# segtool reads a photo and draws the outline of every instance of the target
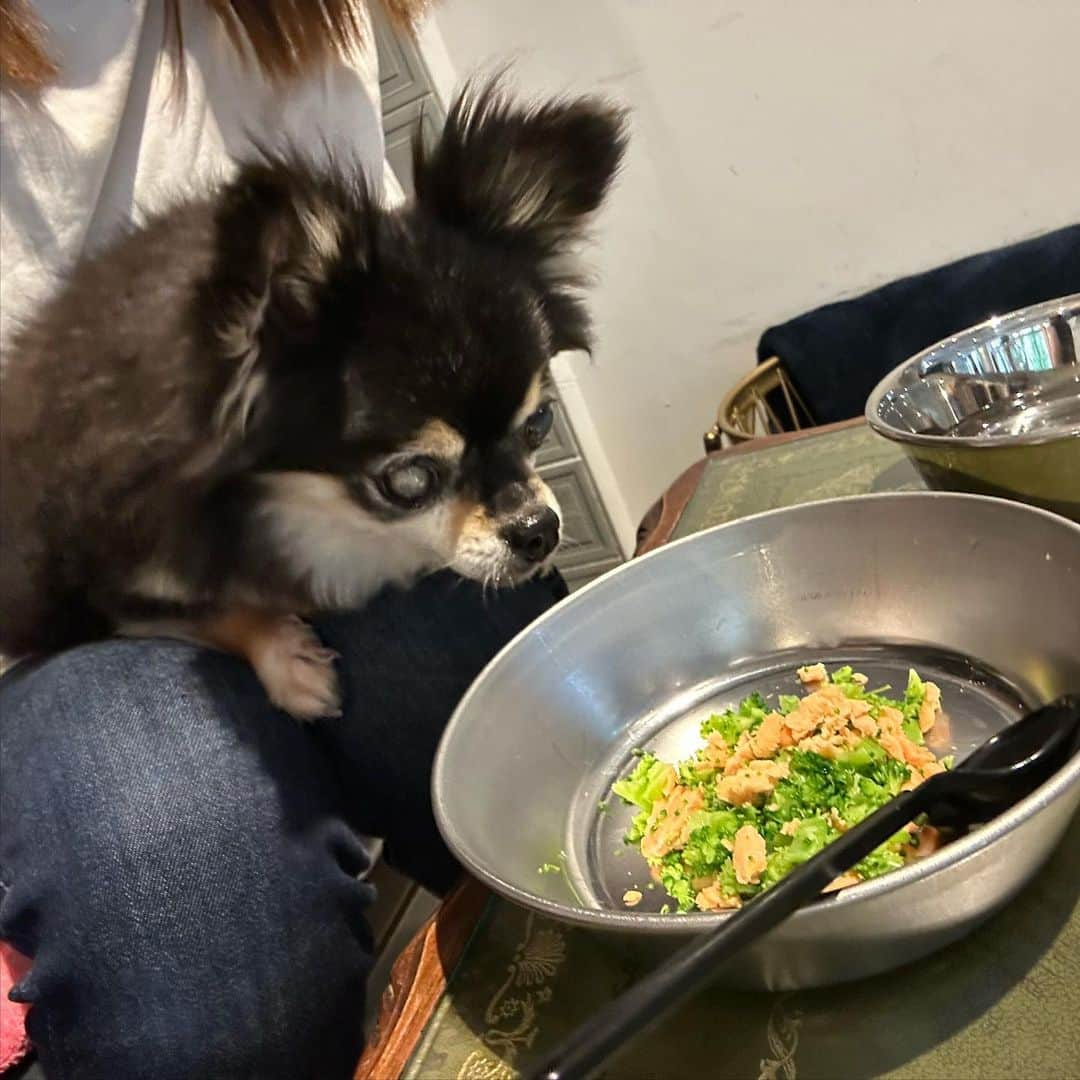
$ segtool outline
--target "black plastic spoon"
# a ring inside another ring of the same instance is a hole
[[[768,931],[805,904],[819,897],[824,888],[917,816],[926,813],[935,824],[953,827],[991,819],[1033,791],[1080,750],[1080,694],[1063,697],[1030,713],[985,742],[953,770],[933,776],[912,791],[903,792],[725,921],[720,927],[689,943],[624,993],[607,1004],[567,1037],[531,1074],[544,1080],[583,1080],[627,1040],[642,1033],[711,979],[718,964]]]

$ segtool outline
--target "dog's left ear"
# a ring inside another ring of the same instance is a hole
[[[414,175],[417,203],[447,223],[537,258],[547,276],[577,281],[563,258],[581,238],[591,214],[600,206],[620,165],[627,141],[625,112],[598,98],[586,97],[528,106],[515,105],[504,95],[496,81],[476,90],[466,89],[453,103],[442,135],[430,153],[416,146]]]
[[[240,443],[260,412],[272,371],[310,366],[324,360],[312,345],[318,329],[327,279],[347,259],[357,272],[363,268],[370,201],[364,189],[330,169],[317,171],[306,160],[269,158],[245,166],[225,192],[217,223],[219,261],[205,287],[206,298],[217,316],[211,346],[230,371],[215,414],[219,430],[229,444]]]

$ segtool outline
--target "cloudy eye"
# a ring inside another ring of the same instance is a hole
[[[535,450],[539,448],[549,433],[553,423],[553,407],[551,401],[545,401],[536,411],[527,418],[523,426],[523,433],[526,443],[530,449]]]
[[[439,477],[434,465],[426,461],[417,460],[392,466],[383,473],[381,484],[384,494],[392,501],[408,508],[416,508],[430,499],[437,491],[439,484]]]

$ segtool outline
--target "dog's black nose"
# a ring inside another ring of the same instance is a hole
[[[560,520],[557,514],[551,508],[543,507],[503,527],[501,534],[514,553],[528,562],[539,563],[554,551],[559,541]]]

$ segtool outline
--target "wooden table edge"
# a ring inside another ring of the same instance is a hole
[[[391,1080],[401,1076],[425,1029],[492,896],[486,886],[466,875],[432,914],[397,958],[391,971],[389,984],[382,997],[375,1028],[354,1073],[354,1080]]]
[[[393,1080],[401,1075],[412,1056],[493,894],[477,880],[466,875],[415,935],[393,964],[389,985],[382,998],[376,1026],[354,1073],[354,1080]],[[861,417],[807,430],[758,438],[717,452],[699,460],[681,474],[643,519],[635,557],[659,548],[670,540],[710,458],[745,453],[858,426],[865,422]]]

